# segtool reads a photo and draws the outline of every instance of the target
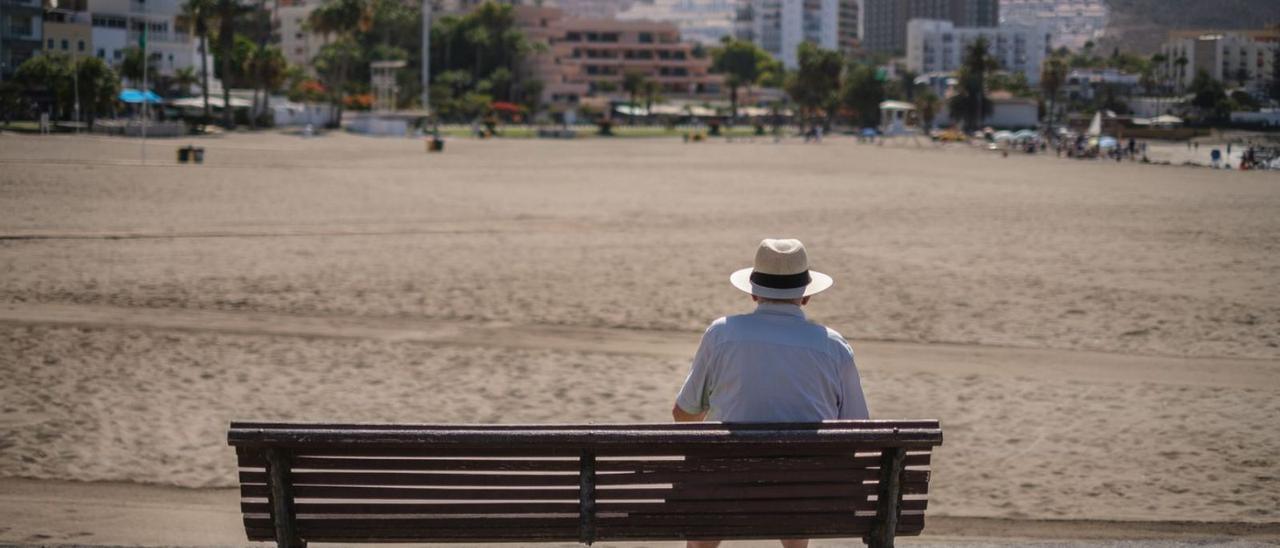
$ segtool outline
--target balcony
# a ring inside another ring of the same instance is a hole
[[[147,33],[147,38],[150,43],[181,44],[187,44],[191,43],[191,35],[183,32],[153,32]],[[129,31],[127,35],[128,44],[135,45],[139,42],[141,31]]]

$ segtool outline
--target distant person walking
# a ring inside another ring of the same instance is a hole
[[[869,415],[851,347],[838,332],[808,320],[802,310],[812,296],[832,286],[830,276],[810,270],[805,248],[798,239],[766,239],[758,246],[753,267],[734,272],[730,278],[731,285],[748,294],[757,305],[754,313],[718,318],[706,330],[688,376],[678,394],[672,411],[675,421],[774,422],[815,422],[833,419],[866,419]],[[715,548],[720,541],[688,541],[689,548]],[[785,548],[806,548],[808,540],[781,540]]]

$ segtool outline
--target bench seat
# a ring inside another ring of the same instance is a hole
[[[875,547],[892,546],[895,535],[917,535],[923,530],[932,449],[943,441],[938,421],[907,421],[835,421],[801,424],[678,423],[614,425],[401,425],[232,422],[227,439],[237,452],[245,530],[249,539],[295,547],[311,542],[504,542],[715,539],[862,538]]]

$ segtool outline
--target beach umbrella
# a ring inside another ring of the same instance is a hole
[[[147,103],[158,104],[162,102],[161,98],[153,92],[149,90],[143,91],[130,88],[124,88],[118,96],[119,100],[126,103]]]
[[[874,137],[878,135],[878,131],[873,128],[868,127],[861,130],[861,135],[864,137]]]
[[[1012,134],[1016,140],[1033,140],[1038,138],[1038,134],[1034,131],[1030,130],[1022,130]]]
[[[996,141],[1009,141],[1014,139],[1014,133],[1007,131],[999,131],[994,134],[993,139]]]
[[[1104,136],[1098,139],[1098,147],[1101,149],[1109,149],[1116,148],[1118,144],[1117,140],[1113,137],[1108,136]]]

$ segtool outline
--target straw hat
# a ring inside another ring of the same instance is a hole
[[[733,273],[729,279],[736,288],[755,296],[772,299],[794,299],[816,294],[829,288],[833,283],[832,278],[825,274],[810,270],[806,253],[803,243],[795,239],[765,239],[760,244],[756,253],[754,267],[741,269]]]

